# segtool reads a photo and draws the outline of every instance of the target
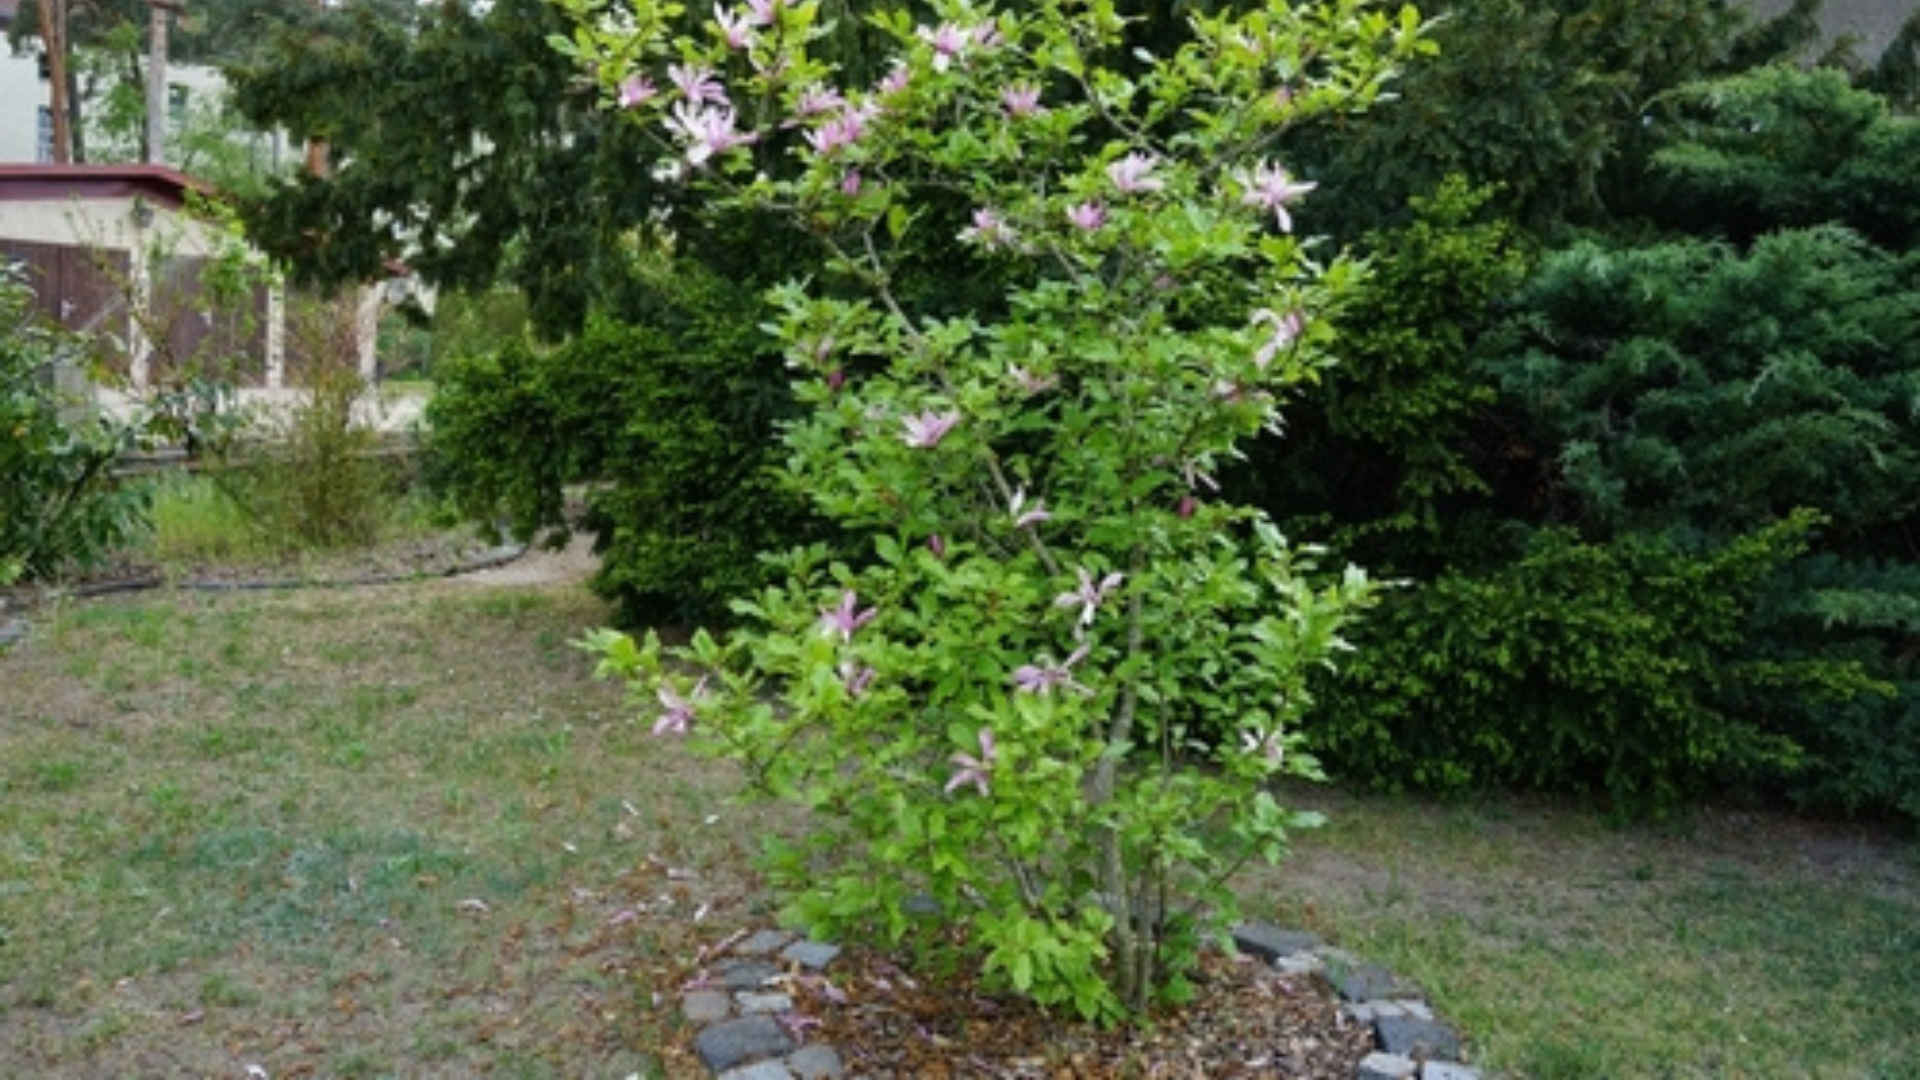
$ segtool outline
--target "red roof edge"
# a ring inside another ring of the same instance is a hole
[[[0,200],[15,200],[76,197],[125,198],[143,197],[176,208],[184,205],[188,191],[209,198],[218,191],[208,184],[169,167],[149,164],[119,165],[96,165],[0,164]]]

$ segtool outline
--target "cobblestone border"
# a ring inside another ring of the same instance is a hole
[[[1262,923],[1243,923],[1233,929],[1235,945],[1243,952],[1265,959],[1287,974],[1311,973],[1323,979],[1343,999],[1343,1011],[1353,1020],[1372,1028],[1376,1050],[1359,1063],[1355,1080],[1480,1080],[1481,1072],[1460,1062],[1461,1037],[1455,1028],[1436,1019],[1419,989],[1382,966],[1362,961],[1312,934],[1285,930]]]
[[[788,1021],[794,1005],[791,996],[772,987],[776,978],[795,966],[807,974],[822,975],[840,952],[837,946],[811,941],[783,931],[742,932],[719,947],[706,984],[683,992],[680,1003],[684,1020],[698,1028],[693,1045],[701,1063],[719,1080],[846,1080],[846,1065],[831,1045],[805,1044]],[[1242,923],[1232,933],[1238,948],[1290,974],[1313,974],[1323,979],[1342,999],[1347,1016],[1372,1028],[1376,1049],[1359,1063],[1355,1080],[1481,1080],[1480,1071],[1460,1062],[1461,1040],[1457,1030],[1436,1019],[1418,989],[1379,965],[1366,963],[1312,935],[1257,923]]]

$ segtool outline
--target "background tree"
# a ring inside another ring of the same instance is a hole
[[[1602,791],[1622,809],[1653,810],[1710,787],[1788,793],[1812,806],[1915,815],[1920,738],[1914,665],[1920,571],[1916,534],[1920,305],[1907,181],[1888,150],[1912,138],[1912,123],[1832,71],[1767,68],[1683,88],[1646,159],[1644,206],[1652,219],[1701,234],[1647,237],[1644,220],[1542,254],[1524,284],[1505,292],[1464,346],[1463,377],[1489,399],[1449,444],[1484,486],[1442,505],[1442,556],[1365,631],[1363,653],[1337,687],[1321,744],[1338,765],[1387,785],[1505,784]]]
[[[1854,87],[1844,73],[1833,69],[1805,70],[1783,66],[1761,68],[1716,80],[1677,87],[1669,96],[1669,118],[1661,125],[1662,144],[1650,158],[1649,211],[1656,222],[1675,231],[1722,236],[1745,245],[1772,229],[1841,222],[1883,248],[1904,251],[1920,239],[1920,177],[1911,163],[1920,160],[1920,119],[1895,113],[1884,96]]]
[[[1369,228],[1404,221],[1410,198],[1428,194],[1450,174],[1495,191],[1491,210],[1541,236],[1568,224],[1590,224],[1634,212],[1638,205],[1636,178],[1651,147],[1645,125],[1661,94],[1686,83],[1789,55],[1802,46],[1808,27],[1799,12],[1753,28],[1741,5],[1720,0],[1456,0],[1436,7],[1444,16],[1435,29],[1438,55],[1410,69],[1393,108],[1316,125],[1296,140],[1303,173],[1323,183],[1332,197],[1310,211],[1314,222],[1353,239]]]

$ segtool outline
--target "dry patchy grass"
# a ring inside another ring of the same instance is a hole
[[[1920,1058],[1911,1033],[1920,1029],[1920,856],[1909,837],[1867,826],[1803,821],[1781,814],[1706,808],[1675,824],[1614,827],[1589,811],[1530,800],[1492,799],[1457,803],[1356,796],[1326,789],[1301,789],[1292,800],[1327,812],[1329,828],[1298,837],[1294,860],[1247,882],[1253,910],[1318,930],[1413,977],[1466,1030],[1478,1060],[1503,1076],[1536,1078],[1920,1078]]]
[[[255,1063],[275,1077],[607,1077],[689,1075],[671,994],[704,944],[770,920],[767,898],[747,864],[758,833],[791,819],[735,801],[735,775],[632,722],[620,688],[588,679],[589,660],[569,643],[605,615],[576,582],[494,588],[447,582],[368,589],[229,595],[159,593],[38,611],[34,636],[0,660],[0,1076],[238,1076]],[[1300,837],[1292,863],[1247,879],[1250,912],[1318,930],[1417,979],[1499,1075],[1541,1077],[1920,1077],[1920,869],[1912,842],[1862,829],[1752,813],[1704,812],[1679,827],[1612,829],[1588,813],[1521,800],[1439,804],[1300,789],[1289,800],[1329,812],[1331,827]]]
[[[221,596],[162,593],[40,611],[35,635],[0,664],[0,1074],[11,1076],[236,1076],[255,1063],[274,1076],[624,1076],[651,1071],[656,980],[757,894],[739,855],[753,831],[732,802],[729,771],[645,735],[627,720],[619,688],[589,680],[589,661],[568,643],[605,615],[578,586],[493,591],[449,583],[392,588]]]

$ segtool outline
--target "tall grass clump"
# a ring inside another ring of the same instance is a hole
[[[256,416],[247,435],[226,447],[214,475],[223,494],[249,518],[256,530],[283,548],[328,550],[373,543],[393,516],[402,487],[400,475],[382,456],[381,436],[360,404],[371,400],[368,383],[358,374],[353,305],[346,298],[294,306],[289,328],[298,362],[299,395],[289,407]]]

